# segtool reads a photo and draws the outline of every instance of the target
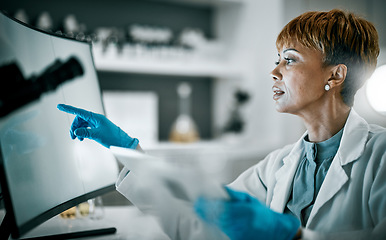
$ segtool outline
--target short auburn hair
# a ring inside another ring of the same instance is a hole
[[[334,9],[328,12],[318,11],[312,11],[304,13],[290,21],[282,30],[278,36],[276,42],[276,46],[278,50],[289,45],[295,41],[301,44],[305,47],[321,51],[324,57],[323,62],[324,66],[328,66],[340,64],[345,64],[348,70],[344,84],[341,93],[344,103],[349,106],[353,105],[355,93],[362,87],[365,82],[371,75],[376,68],[379,51],[378,34],[374,25],[370,22],[350,12],[346,12],[338,9]]]

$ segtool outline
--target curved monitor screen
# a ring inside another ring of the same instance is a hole
[[[60,102],[86,109],[103,114],[102,100],[92,57],[90,44],[49,34],[27,26],[0,12],[0,67],[3,72],[5,66],[18,66],[21,77],[26,81],[34,81],[49,71],[58,61],[60,66],[72,59],[76,59],[81,66],[82,72],[73,77],[67,76],[67,80],[61,83],[56,87],[49,86],[38,98],[25,102],[0,117],[1,169],[1,186],[5,202],[6,211],[12,223],[12,236],[17,237],[25,233],[40,223],[87,198],[107,190],[111,190],[118,175],[118,168],[116,160],[109,150],[92,141],[86,140],[81,142],[72,140],[69,134],[69,130],[74,116],[59,111],[56,107]],[[16,75],[8,72],[1,76],[2,87],[9,86],[21,79],[16,79]],[[65,69],[60,73],[56,72],[50,76],[45,76],[45,81],[67,74]],[[10,89],[8,93],[12,95],[21,89],[22,85]],[[9,104],[17,101],[11,100]],[[20,95],[19,100],[24,96]]]

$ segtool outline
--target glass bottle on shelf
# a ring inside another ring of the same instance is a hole
[[[98,197],[91,199],[88,200],[89,208],[89,215],[91,219],[98,220],[103,218],[104,216],[104,208],[103,201],[101,196],[98,196]]]
[[[199,140],[199,133],[196,125],[191,116],[190,110],[191,104],[191,96],[192,88],[188,83],[184,82],[177,86],[177,91],[179,99],[179,114],[172,126],[169,137],[169,140],[173,142],[178,142],[185,143],[194,142]]]

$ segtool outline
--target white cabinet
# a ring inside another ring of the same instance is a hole
[[[202,0],[198,1],[194,0],[172,1],[174,0],[151,0],[154,2],[164,2],[168,4],[172,4],[179,5],[183,4],[184,8],[198,8],[202,6],[206,9],[211,9],[211,28],[213,32],[214,39],[207,40],[209,47],[203,50],[182,51],[178,54],[172,55],[169,51],[178,50],[178,47],[164,47],[169,53],[163,53],[162,47],[154,48],[149,48],[133,43],[128,43],[123,46],[122,51],[118,52],[114,45],[103,47],[101,43],[97,43],[93,45],[93,51],[95,66],[98,71],[109,72],[116,72],[132,74],[145,74],[171,76],[196,77],[203,77],[214,82],[212,98],[213,108],[212,123],[213,129],[219,129],[223,127],[229,116],[230,108],[234,97],[234,93],[240,86],[245,79],[244,74],[245,67],[244,63],[247,59],[239,61],[240,56],[238,54],[239,45],[245,45],[245,41],[238,41],[239,37],[237,32],[243,28],[244,20],[239,18],[242,14],[243,9],[247,8],[248,2],[244,0]]]

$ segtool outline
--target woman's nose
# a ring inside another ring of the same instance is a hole
[[[279,66],[278,66],[272,70],[270,74],[274,81],[278,81],[282,80],[282,76],[279,70],[278,69]]]

